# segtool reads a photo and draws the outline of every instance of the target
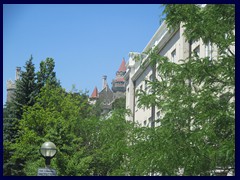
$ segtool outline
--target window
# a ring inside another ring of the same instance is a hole
[[[154,122],[156,122],[156,126],[160,126],[161,125],[160,116],[161,115],[159,110],[157,113],[156,121]]]
[[[198,45],[193,51],[195,56],[198,56],[199,58],[200,54],[200,46]]]
[[[207,58],[208,56],[211,61],[212,57],[212,45],[209,41],[205,46],[205,55]]]
[[[149,80],[152,81],[153,81],[153,75],[152,74],[149,76]]]
[[[145,92],[148,93],[152,93],[150,92],[151,90],[151,85],[149,85],[149,81],[153,81],[153,78],[152,73],[149,77],[149,80],[145,80]]]
[[[193,41],[192,39],[192,44],[196,43],[200,40],[195,39]]]
[[[148,121],[144,120],[144,126],[146,126],[147,122]]]
[[[175,63],[176,61],[176,49],[172,51],[171,56],[171,61]]]
[[[148,89],[147,80],[145,80],[145,91],[146,93]]]
[[[148,118],[149,123],[151,123],[152,119],[152,116]]]

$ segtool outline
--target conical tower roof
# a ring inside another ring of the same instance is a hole
[[[124,57],[122,61],[122,62],[118,70],[118,71],[125,72],[126,70],[126,65]]]
[[[98,98],[98,90],[96,86],[95,87],[90,98]]]

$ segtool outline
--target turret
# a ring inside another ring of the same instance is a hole
[[[95,85],[95,87],[90,97],[89,96],[89,101],[91,104],[95,104],[97,100],[99,97],[99,95],[97,87]]]
[[[16,67],[16,73],[15,80],[21,79],[20,78],[21,67]]]
[[[102,91],[107,85],[107,76],[105,74],[103,77],[102,87]]]
[[[117,72],[116,71],[116,76],[112,83],[112,88],[113,92],[125,92],[125,83],[124,76],[126,72],[126,68],[125,59],[123,58],[122,62]]]
[[[16,67],[15,77],[15,81],[9,80],[7,82],[7,102],[10,102],[12,100],[14,93],[14,92],[16,88],[16,80],[20,79],[20,77],[21,67]]]

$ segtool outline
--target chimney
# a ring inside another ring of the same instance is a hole
[[[18,80],[20,77],[21,67],[16,67],[16,71],[15,80]]]
[[[102,89],[103,89],[107,86],[107,82],[106,79],[107,81],[107,76],[105,75],[103,76],[103,80]]]

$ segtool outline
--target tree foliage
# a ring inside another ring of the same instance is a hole
[[[84,134],[81,136],[86,138],[84,138],[85,145],[87,146],[87,152],[93,155],[93,159],[90,166],[91,175],[99,176],[114,175],[124,175],[125,171],[123,171],[124,167],[123,168],[123,163],[125,160],[125,155],[128,150],[127,141],[127,133],[131,127],[128,122],[125,121],[125,110],[120,109],[113,112],[111,117],[107,119],[100,119],[95,117],[81,122],[81,123],[84,128]]]
[[[25,71],[22,71],[20,75],[20,79],[16,81],[16,89],[14,93],[14,96],[13,101],[16,107],[15,106],[16,113],[16,117],[20,120],[23,112],[23,107],[26,106],[31,106],[33,105],[35,101],[36,91],[36,81],[35,83],[36,77],[35,68],[33,62],[32,63],[33,57],[31,56],[29,60],[26,63],[25,67]]]
[[[55,74],[53,70],[54,66],[54,62],[53,59],[40,62],[42,63],[42,69],[40,66],[40,72],[37,73],[42,75],[46,79],[45,84],[42,82],[42,86],[38,86],[37,81],[37,74],[35,71],[35,67],[33,63],[33,58],[32,55],[26,63],[24,68],[25,70],[20,72],[20,79],[16,80],[16,87],[13,98],[11,102],[6,103],[6,107],[4,109],[4,118],[3,122],[4,130],[3,135],[4,133],[4,175],[14,175],[18,174],[18,175],[22,174],[21,165],[17,166],[15,162],[11,161],[11,157],[14,152],[14,148],[12,148],[12,143],[15,143],[17,137],[19,137],[19,123],[22,118],[24,108],[30,107],[35,104],[36,98],[39,93],[41,88],[47,83],[52,85],[56,84],[56,79]],[[48,68],[49,65],[52,68]],[[45,68],[46,70],[41,70]]]
[[[61,88],[57,87],[53,88],[49,84],[42,88],[40,94],[36,97],[36,102],[33,106],[24,108],[23,117],[20,122],[20,135],[16,142],[10,146],[14,150],[14,154],[10,157],[10,162],[14,162],[18,167],[22,167],[18,175],[36,175],[38,167],[44,167],[44,161],[41,157],[38,151],[42,143],[46,141],[51,141],[55,143],[58,149],[58,153],[51,163],[52,168],[55,168],[59,176],[102,175],[112,175],[124,173],[117,169],[121,169],[121,164],[124,159],[124,155],[127,147],[125,129],[127,129],[127,123],[125,120],[124,109],[119,112],[114,112],[111,118],[103,120],[91,116],[90,112],[91,108],[88,104],[88,100],[85,95],[73,93],[67,93]]]
[[[63,89],[59,87],[54,88],[49,85],[47,85],[42,88],[40,93],[37,97],[36,102],[33,106],[26,107],[23,114],[23,117],[20,122],[20,136],[15,144],[12,145],[15,151],[15,152],[11,158],[11,161],[19,165],[22,164],[24,168],[23,170],[26,175],[36,175],[37,169],[33,169],[29,167],[39,168],[39,165],[44,166],[43,161],[40,160],[39,152],[38,151],[41,144],[46,141],[51,141],[55,143],[59,149],[56,160],[52,164],[58,170],[59,174],[66,175],[74,175],[69,169],[76,171],[76,173],[80,173],[80,172],[70,168],[68,166],[74,166],[75,169],[82,169],[83,165],[81,164],[74,164],[77,158],[85,158],[90,159],[81,154],[84,148],[81,148],[82,139],[79,135],[79,122],[81,118],[85,118],[88,112],[85,103],[88,100],[82,96],[78,96],[66,93]]]
[[[126,103],[126,98],[124,97],[119,98],[115,99],[115,100],[112,105],[112,108],[115,109],[125,109]]]
[[[204,9],[194,5],[166,5],[165,11],[166,15],[166,21],[170,27],[178,27],[182,22],[185,29],[185,35],[188,40],[198,40],[201,38],[205,43],[210,42],[219,49],[217,57],[210,59],[209,57],[203,58],[193,55],[184,60],[179,64],[172,63],[167,58],[159,56],[154,49],[149,55],[149,60],[156,64],[157,72],[160,79],[153,82],[149,82],[151,89],[151,94],[141,91],[139,94],[140,105],[148,107],[153,104],[158,107],[163,115],[161,122],[161,126],[155,129],[153,138],[158,137],[155,142],[162,149],[158,153],[153,152],[152,157],[159,157],[159,161],[155,160],[154,164],[157,168],[160,163],[166,164],[164,168],[160,168],[157,172],[169,175],[176,175],[179,171],[179,167],[184,169],[183,175],[206,175],[215,174],[214,171],[218,168],[229,170],[229,168],[235,168],[235,62],[235,54],[229,47],[235,45],[234,24],[235,15],[234,10],[234,5],[207,5]]]
[[[9,160],[13,152],[10,147],[12,143],[15,143],[15,139],[18,137],[18,133],[19,121],[16,117],[15,114],[17,114],[13,111],[15,111],[14,104],[10,102],[7,102],[6,105],[3,110],[3,171],[3,175],[10,175],[14,173],[12,170],[13,169],[14,169],[15,164],[10,161]]]
[[[25,70],[20,73],[20,77],[21,78],[16,81],[16,87],[13,98],[12,102],[10,102],[6,103],[6,107],[4,110],[3,124],[4,128],[3,135],[4,133],[4,171],[4,175],[10,175],[21,174],[21,165],[20,167],[16,166],[17,165],[9,160],[14,152],[13,148],[11,146],[12,143],[15,143],[16,138],[19,136],[19,120],[21,119],[23,112],[23,108],[26,106],[32,106],[35,102],[36,90],[36,86],[35,77],[36,79],[35,69],[34,65],[32,61],[33,60],[32,55],[28,61],[26,61],[25,68],[24,66]]]
[[[176,28],[183,24],[185,31],[185,35],[188,41],[202,39],[204,43],[211,43],[219,49],[218,56],[210,60],[210,57],[200,58],[193,54],[178,64],[172,63],[165,57],[161,57],[155,49],[149,52],[148,59],[160,78],[153,81],[148,81],[149,88],[148,92],[138,91],[139,107],[149,107],[156,106],[161,112],[160,126],[153,128],[143,127],[125,120],[126,110],[122,108],[125,99],[120,99],[113,104],[114,110],[108,118],[100,118],[101,111],[98,104],[95,107],[89,104],[87,94],[79,92],[66,92],[57,80],[54,70],[55,65],[52,58],[48,58],[40,63],[40,71],[35,75],[31,57],[26,64],[26,72],[22,73],[17,89],[19,108],[21,104],[21,112],[18,117],[20,121],[14,121],[16,111],[15,106],[8,104],[4,112],[4,175],[37,175],[37,169],[44,166],[44,160],[39,153],[40,145],[46,141],[51,141],[56,144],[58,151],[50,166],[57,170],[58,176],[82,176],[93,175],[98,176],[127,175],[179,175],[181,170],[184,175],[214,175],[216,168],[226,169],[230,167],[235,170],[235,55],[231,47],[235,46],[235,9],[234,5],[208,5],[203,8],[195,5],[165,5],[166,21],[171,28]]]
[[[56,76],[56,72],[54,71],[55,65],[54,59],[52,58],[46,58],[46,60],[40,62],[40,70],[41,71],[37,72],[37,84],[39,92],[40,90],[44,85],[49,84],[53,86],[60,86],[60,82],[57,80]]]

